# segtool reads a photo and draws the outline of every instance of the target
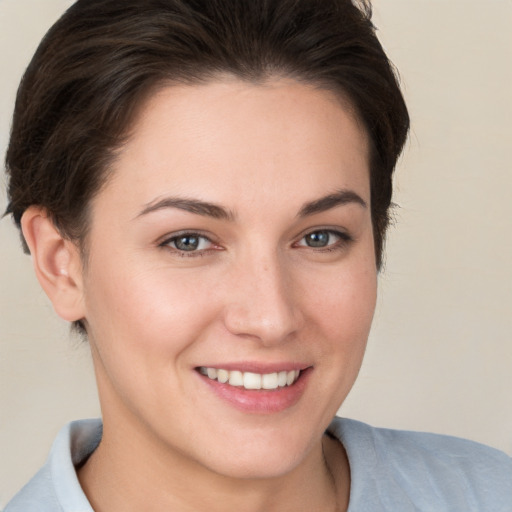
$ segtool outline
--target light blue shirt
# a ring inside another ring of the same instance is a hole
[[[351,473],[351,483],[349,512],[512,512],[512,459],[502,452],[473,442],[447,436],[377,428],[352,420],[335,418],[327,430],[342,442],[348,455]],[[101,438],[102,429],[101,420],[81,420],[67,425],[58,434],[48,459],[44,466],[7,506],[4,512],[94,512],[81,488],[74,467],[86,459],[97,446]]]

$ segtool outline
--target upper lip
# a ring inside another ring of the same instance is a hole
[[[236,371],[264,374],[276,373],[281,371],[304,370],[312,365],[293,362],[277,362],[269,363],[245,361],[243,362],[216,363],[200,365],[196,368],[202,367],[209,368],[221,369],[229,371]]]

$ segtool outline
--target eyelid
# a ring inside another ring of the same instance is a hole
[[[299,240],[310,234],[320,232],[326,232],[334,234],[347,239],[353,239],[352,235],[344,228],[336,226],[331,226],[316,226],[312,228],[308,228],[304,230],[298,235],[296,239]]]
[[[156,244],[160,247],[169,250],[180,255],[191,256],[197,256],[202,254],[211,250],[216,250],[220,248],[216,242],[212,239],[212,235],[206,233],[200,230],[186,229],[171,233],[170,233],[161,238]],[[181,250],[178,248],[171,245],[175,240],[186,236],[195,237],[207,240],[211,246],[204,249],[198,249],[189,251]]]
[[[292,245],[313,250],[317,252],[335,250],[336,248],[340,248],[354,241],[354,237],[345,230],[338,227],[331,227],[322,226],[305,230],[298,238],[296,242]],[[335,236],[339,239],[334,242],[324,247],[313,247],[301,243],[308,235],[320,232],[325,232]]]

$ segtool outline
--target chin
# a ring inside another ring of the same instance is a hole
[[[281,477],[292,472],[299,464],[301,459],[295,455],[285,457],[268,459],[267,454],[259,454],[249,459],[249,457],[244,457],[240,460],[227,461],[223,461],[211,468],[215,472],[228,478],[249,480],[258,479],[273,479]]]
[[[226,446],[218,446],[217,450],[211,450],[208,460],[202,459],[210,469],[216,473],[230,478],[247,479],[269,479],[283,476],[293,471],[303,461],[309,456],[312,444],[298,439],[294,441],[290,436],[291,432],[287,431],[285,440],[280,432],[277,437],[268,432],[266,438],[264,433],[256,434],[249,436],[245,439],[234,439]]]

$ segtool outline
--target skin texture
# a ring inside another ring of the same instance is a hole
[[[243,510],[346,510],[351,475],[342,446],[322,435],[352,386],[360,368],[375,306],[376,270],[371,222],[367,139],[356,118],[333,93],[288,80],[274,80],[259,86],[225,78],[205,85],[166,87],[149,99],[113,167],[113,176],[92,202],[87,264],[84,268],[75,245],[61,238],[43,212],[33,207],[23,217],[23,229],[32,252],[37,273],[57,312],[69,321],[82,319],[88,331],[105,424],[103,442],[79,473],[80,481],[95,510],[223,510],[239,507]],[[244,410],[213,392],[209,381],[196,370],[199,366],[226,367],[278,365],[306,368],[300,391],[290,405],[273,412]],[[183,210],[183,199],[212,203],[222,208],[212,216]],[[186,232],[203,236],[196,251],[179,251],[173,238]],[[344,190],[346,203],[304,212],[304,206]],[[331,230],[326,247],[310,247],[306,235]]]

